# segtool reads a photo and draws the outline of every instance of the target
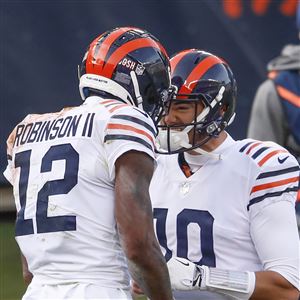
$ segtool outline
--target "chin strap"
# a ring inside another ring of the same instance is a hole
[[[190,125],[190,126],[185,127],[180,133],[181,136],[185,135],[185,137],[180,139],[179,145],[183,148],[188,148],[186,149],[193,147],[188,141],[189,141],[188,135],[189,131],[195,126]],[[220,160],[223,158],[221,154],[214,153],[206,151],[199,147],[192,150],[200,154],[209,156],[213,158],[213,159]],[[199,117],[202,113],[198,116]],[[225,91],[225,88],[224,89]]]
[[[233,113],[233,114],[229,120],[227,126],[228,126],[233,123],[234,119],[235,119],[236,113]]]
[[[134,91],[136,98],[137,103],[137,107],[143,110],[143,101],[142,97],[140,93],[139,86],[136,74],[134,71],[131,71],[130,74],[132,81],[134,89]]]
[[[197,124],[199,122],[207,116],[210,111],[210,109],[214,108],[218,103],[222,100],[224,91],[225,91],[225,87],[223,86],[222,86],[219,91],[217,95],[213,101],[211,102],[210,106],[206,106],[203,110],[198,116],[196,119]]]
[[[218,160],[222,160],[223,158],[222,154],[220,154],[209,152],[204,150],[199,147],[192,150],[192,151],[196,152],[202,155],[206,155],[212,157],[214,159]],[[192,147],[192,145],[188,143],[182,142],[181,145],[183,148],[187,148]]]
[[[180,148],[184,148],[188,149],[194,147],[189,142],[188,132],[196,126],[190,125],[185,127],[182,131],[170,130],[164,130],[160,130],[157,138],[159,147],[159,151],[163,150],[168,151],[170,150],[173,151],[179,150]],[[206,118],[210,111],[212,109],[218,104],[219,104],[223,97],[225,91],[225,87],[221,86],[217,95],[210,105],[205,107],[200,114],[196,117],[196,123],[198,123],[202,120]],[[199,147],[192,150],[200,154],[207,155],[215,159],[221,160],[223,155],[214,153],[208,152]],[[214,121],[211,125],[207,127],[207,133],[210,134],[217,128],[218,128]],[[230,124],[233,121],[235,114],[230,118]],[[192,124],[196,124],[194,120]],[[170,141],[168,144],[168,140]]]

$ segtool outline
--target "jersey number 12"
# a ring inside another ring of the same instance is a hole
[[[76,230],[76,216],[60,216],[48,217],[47,213],[48,209],[49,196],[65,194],[69,193],[78,182],[79,153],[73,148],[71,144],[62,144],[60,145],[51,146],[42,159],[40,173],[52,172],[52,165],[54,161],[65,160],[65,169],[64,178],[55,180],[47,181],[39,191],[37,195],[36,210],[36,223],[37,233],[43,233],[63,231],[69,231]],[[16,223],[16,236],[34,234],[33,219],[25,219],[24,216],[27,198],[27,192],[30,169],[31,150],[26,151],[20,152],[15,155],[15,168],[20,168],[19,190],[20,210],[18,211]]]

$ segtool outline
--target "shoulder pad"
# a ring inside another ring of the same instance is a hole
[[[253,140],[247,139],[249,140],[245,140],[242,146],[239,150],[239,152],[246,156],[250,157],[256,164],[257,166],[262,167],[266,165],[270,165],[283,164],[291,155],[288,150],[277,144],[273,142],[269,141],[261,141]]]

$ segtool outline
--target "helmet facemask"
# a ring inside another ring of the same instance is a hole
[[[177,96],[173,96],[165,105],[164,115],[168,115],[170,112],[171,106],[177,103],[188,103],[194,105],[194,119],[189,123],[167,125],[162,117],[162,122],[158,125],[159,133],[157,139],[158,148],[157,152],[163,154],[173,154],[195,149],[202,154],[206,151],[198,150],[198,148],[207,143],[211,138],[215,138],[219,136],[220,132],[232,122],[234,118],[234,114],[230,116],[230,120],[227,120],[228,116],[227,107],[223,99],[225,88],[217,83],[215,87],[220,89],[214,93],[206,94],[202,93],[182,94],[177,94]],[[203,108],[199,113],[198,110],[199,103],[202,103]]]
[[[191,150],[201,153],[208,153],[205,150],[205,144],[213,138],[215,138],[234,120],[236,101],[236,82],[228,65],[220,58],[210,53],[196,49],[190,49],[179,52],[172,57],[170,61],[171,65],[171,82],[175,89],[170,101],[165,106],[165,115],[158,127],[159,131],[157,142],[158,153],[167,154],[178,153]],[[179,111],[178,120],[172,118],[176,115],[176,111],[172,111],[172,106],[179,102],[194,104],[194,117],[191,121],[192,114],[184,115]],[[175,112],[175,114],[171,119],[167,119],[170,112]],[[190,122],[183,124],[175,124],[179,121],[184,122]]]

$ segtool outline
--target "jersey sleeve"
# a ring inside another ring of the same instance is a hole
[[[6,168],[4,172],[3,173],[4,177],[13,185],[14,179],[14,172],[13,159],[14,153],[13,155],[14,150],[14,146],[16,138],[17,132],[17,127],[21,124],[25,123],[35,116],[37,115],[28,114],[20,123],[18,123],[10,134],[6,142],[7,146],[7,161],[8,163]]]
[[[263,270],[273,271],[280,274],[293,285],[298,289],[300,288],[300,251],[299,240],[294,207],[290,202],[285,201],[281,201],[265,207],[251,220],[250,227],[250,233],[258,255],[263,266]]]
[[[13,154],[13,149],[16,133],[16,129],[18,127],[15,127],[15,129],[12,131],[7,140],[7,166],[4,172],[3,173],[4,177],[13,185],[13,160],[12,162]]]
[[[114,166],[116,159],[126,152],[133,150],[139,151],[145,153],[154,159],[155,157],[154,151],[155,147],[155,143],[156,129],[151,118],[145,113],[135,108],[127,106],[113,114],[110,118],[105,129],[104,140],[104,146],[108,161],[108,165],[110,176],[114,173]]]
[[[247,208],[252,216],[260,212],[260,210],[269,205],[281,201],[288,201],[294,206],[296,201],[299,182],[299,166],[297,160],[285,149],[274,143],[270,143],[271,146],[261,146],[262,150],[258,150],[259,155],[256,159],[259,171],[255,178],[251,187],[249,200]]]

